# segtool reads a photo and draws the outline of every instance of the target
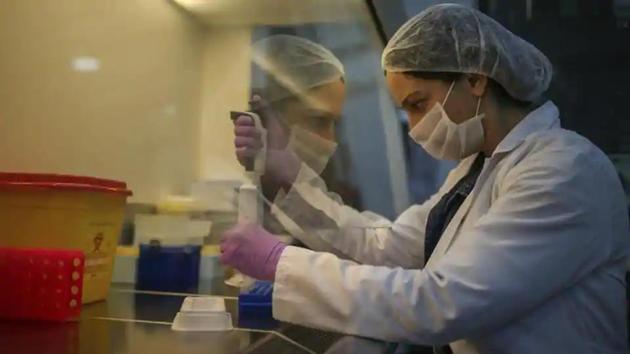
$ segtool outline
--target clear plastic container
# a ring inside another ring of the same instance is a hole
[[[173,331],[192,331],[197,332],[206,331],[211,332],[224,331],[228,331],[233,329],[231,314],[227,312],[178,312],[173,322],[171,327]]]
[[[186,297],[182,305],[180,310],[181,312],[192,313],[221,312],[226,312],[226,307],[224,299],[220,297],[210,296],[206,296],[202,297]]]

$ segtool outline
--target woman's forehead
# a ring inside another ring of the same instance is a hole
[[[413,94],[422,95],[426,95],[438,88],[438,80],[428,80],[415,77],[409,74],[398,72],[388,72],[386,75],[386,81],[396,105],[400,106],[406,98]]]
[[[294,108],[304,110],[319,111],[328,113],[332,115],[339,115],[343,109],[346,93],[345,84],[341,81],[337,81],[319,86],[308,91],[299,97],[299,100],[293,100]]]

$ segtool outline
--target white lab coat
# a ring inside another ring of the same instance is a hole
[[[453,170],[438,193],[422,205],[412,206],[393,223],[371,214],[360,213],[331,199],[312,173],[304,170],[290,191],[276,200],[272,211],[293,235],[320,252],[289,246],[283,252],[277,268],[273,298],[274,317],[278,320],[385,341],[429,345],[450,344],[455,354],[489,353],[493,354],[588,353],[627,353],[625,282],[625,261],[630,255],[630,235],[627,211],[621,185],[612,165],[603,153],[583,137],[560,128],[557,107],[549,101],[527,116],[500,144],[485,164],[474,189],[448,226],[426,266],[423,257],[424,231],[428,213],[441,196],[468,171],[474,156],[464,160]],[[314,229],[319,222],[326,231],[320,232]]]

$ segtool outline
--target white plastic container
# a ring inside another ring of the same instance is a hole
[[[180,312],[193,313],[220,312],[226,312],[226,307],[224,298],[213,296],[204,296],[202,297],[186,297],[181,307]]]
[[[228,331],[233,329],[231,314],[227,312],[178,312],[171,327],[173,331],[201,332],[206,331],[211,332],[224,331]]]

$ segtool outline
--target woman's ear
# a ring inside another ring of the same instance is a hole
[[[466,81],[472,94],[478,97],[483,96],[488,88],[488,79],[486,76],[477,74],[465,74]]]

